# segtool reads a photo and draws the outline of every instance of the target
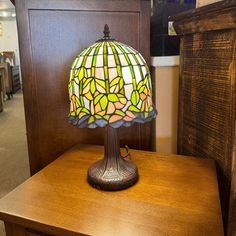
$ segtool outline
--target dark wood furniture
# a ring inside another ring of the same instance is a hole
[[[12,89],[13,93],[15,93],[19,90],[21,89],[20,77],[19,66],[13,66],[12,68],[11,66],[12,82]]]
[[[223,1],[191,11],[173,18],[176,31],[181,35],[180,58],[179,112],[178,123],[178,153],[184,155],[189,155],[212,158],[217,162],[219,186],[221,197],[221,202],[225,223],[227,222],[229,197],[232,174],[232,166],[235,156],[235,121],[236,109],[235,105],[236,91],[236,7],[236,1]]]
[[[140,178],[137,184],[130,188],[122,191],[108,192],[100,191],[90,186],[86,180],[86,173],[89,166],[103,156],[103,147],[99,146],[80,145],[75,147],[61,156],[55,161],[32,177],[9,194],[0,200],[0,219],[5,221],[7,236],[35,236],[45,235],[66,236],[83,235],[124,236],[128,235],[159,236],[173,235],[178,236],[198,236],[206,235],[223,236],[223,230],[219,197],[215,167],[213,160],[171,155],[162,155],[152,152],[131,150],[131,157],[137,164],[140,171]]]
[[[77,143],[85,143],[102,144],[104,139],[104,129],[98,129],[94,130],[86,129],[78,129],[68,124],[67,119],[69,109],[69,105],[67,87],[71,64],[78,53],[103,35],[103,27],[107,23],[113,31],[111,33],[114,38],[132,46],[141,52],[149,64],[150,56],[150,0],[85,0],[63,0],[59,1],[51,0],[15,0],[16,7],[22,74],[28,143],[31,173],[33,174],[48,164],[70,147]],[[151,150],[155,142],[155,134],[153,126],[154,122],[143,125],[134,125],[129,128],[123,128],[120,130],[121,136],[121,144],[126,144],[133,148]]]
[[[10,100],[13,95],[12,84],[12,75],[10,65],[9,63],[0,63],[0,71],[2,78],[2,87],[3,93],[3,97],[5,100],[7,95],[8,100],[9,98]]]

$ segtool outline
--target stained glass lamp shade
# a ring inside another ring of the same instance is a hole
[[[134,163],[121,157],[119,150],[119,142],[117,128],[124,126],[131,126],[134,122],[142,123],[150,121],[156,114],[152,101],[152,90],[151,79],[148,67],[144,59],[141,54],[131,47],[110,38],[107,24],[104,30],[105,37],[80,53],[73,62],[69,82],[69,91],[70,105],[69,122],[74,125],[80,128],[86,127],[91,128],[102,127],[106,126],[105,149],[105,158],[92,166],[88,172],[88,179],[91,184],[96,187],[109,190],[113,190],[128,187],[137,181],[138,177],[138,173],[137,168]],[[109,169],[106,175],[106,168]]]

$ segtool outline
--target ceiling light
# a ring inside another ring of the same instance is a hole
[[[1,17],[7,17],[8,15],[8,13],[4,11],[3,11],[1,15],[3,16]]]

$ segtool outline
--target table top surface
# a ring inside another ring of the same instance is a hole
[[[131,150],[131,155],[139,169],[140,178],[137,184],[128,189],[114,192],[106,192],[95,189],[87,183],[86,176],[88,167],[97,160],[103,158],[103,147],[99,146],[81,145],[75,147],[61,156],[55,161],[32,177],[0,200],[0,219],[51,234],[64,236],[71,235],[98,235],[107,236],[146,235],[150,236],[155,235],[194,236],[207,235],[222,236],[223,232],[219,197],[215,166],[212,160],[172,155],[163,155],[151,152]]]

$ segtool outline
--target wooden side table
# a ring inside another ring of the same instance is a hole
[[[9,194],[0,200],[0,219],[5,221],[7,236],[26,236],[53,235],[58,236],[91,235],[114,236],[138,235],[157,236],[171,235],[180,236],[198,236],[206,235],[223,236],[223,232],[219,197],[216,176],[215,166],[212,160],[172,155],[166,156],[151,152],[131,150],[132,158],[139,167],[140,179],[138,183],[132,187],[123,191],[111,192],[100,191],[91,187],[86,180],[86,174],[88,166],[103,156],[103,147],[97,146],[84,146],[75,147],[60,157],[55,161],[32,177]]]

